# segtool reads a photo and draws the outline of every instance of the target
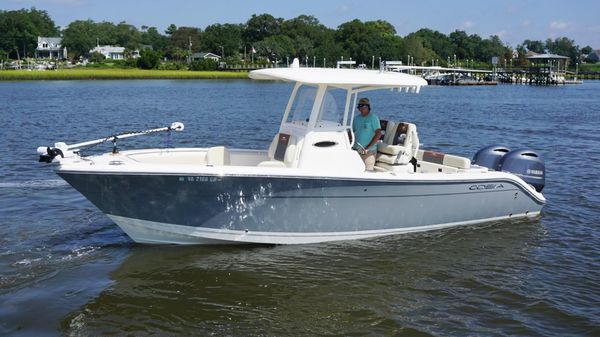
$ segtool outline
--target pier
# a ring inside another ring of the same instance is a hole
[[[541,54],[528,57],[529,65],[527,68],[505,68],[497,69],[496,73],[499,81],[503,83],[511,83],[535,85],[555,85],[577,83],[572,81],[567,80],[568,57],[551,54]]]
[[[528,57],[529,63],[528,67],[498,67],[494,63],[492,70],[471,69],[459,67],[419,66],[404,66],[401,61],[387,61],[386,66],[389,70],[423,76],[429,84],[438,85],[493,85],[501,83],[536,85],[551,85],[578,84],[582,83],[581,79],[600,79],[600,73],[581,73],[567,71],[569,57],[551,54],[541,54]]]
[[[493,72],[492,70],[473,69],[458,67],[423,66],[403,66],[401,61],[386,61],[386,67],[388,70],[416,75],[422,76],[431,85],[497,85],[498,81],[494,79]]]

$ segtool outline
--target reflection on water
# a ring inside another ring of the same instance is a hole
[[[158,333],[235,335],[274,334],[391,334],[411,331],[435,335],[460,335],[475,331],[513,334],[511,327],[522,327],[523,323],[533,319],[539,322],[556,320],[553,311],[561,311],[541,293],[536,295],[536,269],[526,264],[540,253],[535,249],[546,236],[546,231],[538,219],[486,224],[481,226],[369,240],[298,246],[231,246],[217,247],[137,246],[131,249],[127,258],[110,276],[113,284],[84,306],[70,314],[62,323],[63,332],[69,335],[102,335],[123,333],[140,334]],[[529,331],[544,334],[544,327],[540,326]],[[543,306],[539,312],[527,308],[534,305]],[[573,315],[568,318],[577,321],[579,317]]]

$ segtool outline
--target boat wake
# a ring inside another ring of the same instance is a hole
[[[69,185],[63,180],[59,179],[48,179],[44,180],[35,180],[12,182],[0,182],[0,188],[41,188],[39,189],[48,188],[52,188]]]

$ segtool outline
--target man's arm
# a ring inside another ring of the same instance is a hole
[[[381,137],[381,129],[376,129],[375,132],[375,134],[371,141],[369,142],[368,146],[365,147],[365,150],[367,150],[372,146],[378,142]]]

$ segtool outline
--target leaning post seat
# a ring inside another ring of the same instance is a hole
[[[288,134],[283,133],[279,133],[275,135],[272,141],[268,151],[268,155],[269,161],[264,161],[259,163],[258,166],[265,167],[289,167],[293,163],[296,152],[296,142],[295,137]]]
[[[400,123],[388,122],[383,141],[378,144],[378,148],[377,161],[383,163],[391,165],[404,165],[409,163],[413,157],[415,157],[419,148],[419,141],[416,126],[411,123],[402,122]]]

